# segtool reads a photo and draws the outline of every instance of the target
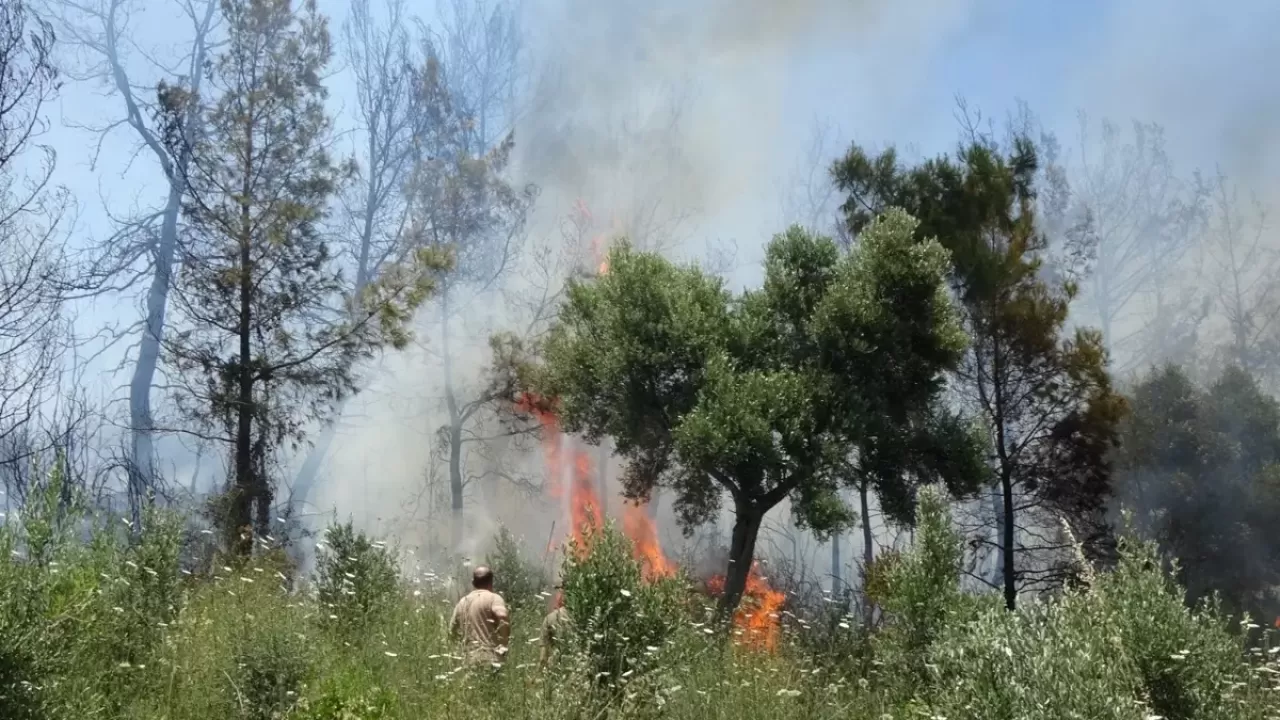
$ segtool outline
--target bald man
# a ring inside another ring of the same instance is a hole
[[[501,596],[493,591],[494,575],[489,567],[479,566],[474,569],[472,581],[473,590],[461,599],[454,608],[450,624],[450,635],[456,641],[460,639],[464,645],[464,656],[466,664],[475,666],[487,664],[499,669],[506,658],[510,633],[509,613]]]

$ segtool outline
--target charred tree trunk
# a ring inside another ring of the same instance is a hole
[[[733,526],[728,569],[726,575],[724,589],[718,608],[722,621],[730,619],[742,600],[754,560],[754,552],[765,511],[749,500],[735,499],[735,521]]]

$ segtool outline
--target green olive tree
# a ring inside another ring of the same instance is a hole
[[[557,323],[543,348],[542,361],[530,376],[535,390],[553,400],[566,430],[581,433],[591,442],[610,435],[626,465],[622,480],[627,497],[645,499],[657,485],[672,489],[680,521],[687,531],[714,516],[727,496],[735,516],[721,612],[735,610],[744,590],[762,521],[769,510],[788,498],[797,523],[823,535],[851,523],[853,514],[836,492],[859,469],[860,447],[890,447],[881,438],[900,433],[918,440],[894,449],[905,475],[927,476],[981,463],[953,461],[977,448],[966,433],[931,433],[928,428],[954,425],[926,421],[936,413],[946,371],[956,369],[967,343],[945,281],[951,268],[947,251],[935,242],[915,242],[916,221],[903,211],[891,210],[868,227],[852,252],[842,252],[835,242],[793,226],[768,245],[763,287],[735,294],[697,267],[677,265],[655,254],[635,252],[625,242],[610,253],[608,275],[570,283]],[[940,444],[958,438],[949,448],[929,454]]]

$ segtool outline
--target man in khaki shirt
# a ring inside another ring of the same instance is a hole
[[[564,604],[562,585],[556,584],[556,595],[553,601],[553,609],[544,619],[542,627],[541,640],[540,664],[543,668],[549,665],[556,643],[563,639],[564,633],[570,629],[570,618]]]
[[[477,566],[473,572],[473,590],[458,602],[451,617],[450,634],[455,641],[460,639],[464,644],[464,657],[466,664],[475,666],[487,664],[497,668],[501,667],[507,654],[510,631],[510,624],[508,611],[501,596],[493,591],[494,575],[487,566]]]

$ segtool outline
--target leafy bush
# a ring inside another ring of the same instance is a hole
[[[963,554],[963,540],[953,528],[946,498],[938,488],[926,487],[920,491],[916,543],[910,552],[885,556],[873,570],[869,582],[875,600],[887,615],[887,625],[875,639],[874,648],[884,667],[886,677],[910,687],[926,680],[928,674],[926,666],[929,651],[944,629],[960,620],[956,615],[969,607],[958,588]]]
[[[317,699],[300,703],[301,711],[298,715],[302,720],[379,720],[390,717],[395,705],[395,694],[386,689],[378,686],[365,687],[356,683],[330,683],[324,689]]]
[[[547,586],[547,577],[541,566],[531,559],[525,556],[517,539],[506,527],[501,527],[494,539],[494,549],[486,555],[485,563],[494,573],[496,591],[503,596],[504,600],[513,613],[529,608],[536,608],[540,606],[540,595]]]
[[[41,720],[48,716],[43,694],[38,691],[38,684],[43,674],[40,665],[40,656],[27,629],[16,625],[8,617],[0,616],[0,637],[5,640],[0,645],[0,716],[10,720]]]
[[[663,646],[686,615],[682,604],[683,584],[676,577],[644,581],[641,563],[634,558],[631,540],[611,525],[588,530],[581,543],[571,543],[563,564],[562,577],[565,606],[572,621],[572,642],[588,659],[593,680],[602,684],[616,684],[642,674],[656,666]]]
[[[889,616],[887,628],[875,639],[886,691],[924,714],[956,720],[1048,720],[1067,716],[1117,720],[1144,720],[1153,716],[1177,720],[1222,720],[1247,716],[1241,709],[1262,707],[1252,699],[1263,691],[1244,663],[1243,637],[1228,632],[1225,616],[1210,606],[1193,613],[1182,605],[1183,593],[1164,572],[1155,546],[1122,541],[1117,565],[1111,573],[1085,575],[1087,582],[1052,599],[1024,602],[1016,612],[1005,611],[996,598],[962,596],[958,585],[962,539],[952,530],[945,503],[937,493],[922,492],[917,546],[882,566],[873,588]],[[911,679],[908,685],[893,680],[902,674]]]
[[[371,541],[364,533],[355,531],[349,522],[342,525],[330,526],[326,531],[318,560],[317,573],[317,591],[320,603],[327,611],[323,618],[325,622],[345,631],[358,632],[390,608],[398,591],[399,578],[394,557],[383,543]]]
[[[452,595],[445,577],[427,573],[400,581],[378,544],[349,531],[328,550],[345,562],[328,565],[329,592],[345,590],[323,602],[348,603],[351,633],[318,631],[335,608],[293,590],[278,554],[267,552],[178,583],[175,525],[161,515],[149,516],[135,534],[118,518],[93,517],[57,488],[58,470],[49,467],[37,485],[43,495],[0,529],[0,717],[24,720],[72,720],[105,717],[133,720],[376,720],[440,718],[564,720],[659,718],[666,720],[870,720],[944,717],[955,720],[1080,717],[1127,720],[1160,716],[1182,720],[1277,720],[1280,656],[1269,644],[1249,649],[1212,605],[1188,612],[1151,546],[1125,543],[1114,568],[1065,593],[1006,612],[997,596],[975,597],[959,592],[958,544],[940,497],[924,493],[915,547],[877,563],[870,585],[885,621],[868,639],[845,607],[822,616],[786,616],[777,653],[736,644],[730,653],[698,618],[711,617],[707,599],[683,591],[679,578],[646,583],[627,539],[611,527],[593,533],[564,562],[567,604],[576,622],[565,637],[565,659],[544,673],[536,663],[540,612],[514,612],[511,654],[503,672],[482,679],[463,671],[445,631]],[[357,577],[384,577],[376,602],[360,605]],[[36,529],[37,560],[31,559],[28,527]]]
[[[245,720],[274,720],[284,716],[299,702],[299,694],[310,673],[306,649],[296,637],[270,629],[265,633],[248,635],[241,643],[235,658],[236,671],[233,686],[236,702],[236,716]]]
[[[1097,602],[1086,596],[1070,594],[1053,603],[1030,602],[1013,614],[994,602],[973,621],[946,629],[928,651],[928,664],[933,673],[928,691],[919,695],[933,713],[958,720],[1054,720],[1068,716],[1101,720],[1143,720],[1146,716],[1138,702],[1140,686],[1119,640],[1100,624]]]
[[[173,618],[180,603],[176,524],[167,514],[149,509],[137,534],[128,533],[125,524],[110,516],[94,517],[65,481],[63,458],[59,457],[47,469],[35,464],[25,507],[0,529],[0,635],[7,645],[0,653],[0,717],[51,717],[43,708],[59,706],[59,714],[73,716],[83,708],[100,707],[113,711],[129,702],[145,681],[131,670],[144,663],[161,642],[164,624]]]
[[[1161,557],[1155,545],[1126,539],[1121,542],[1120,561],[1115,569],[1096,578],[1093,593],[1111,628],[1121,642],[1141,682],[1142,691],[1154,713],[1170,720],[1212,720],[1240,717],[1231,696],[1245,685],[1246,676],[1241,660],[1245,653],[1244,634],[1231,634],[1225,615],[1213,601],[1189,612],[1183,602],[1184,593],[1162,569]]]

